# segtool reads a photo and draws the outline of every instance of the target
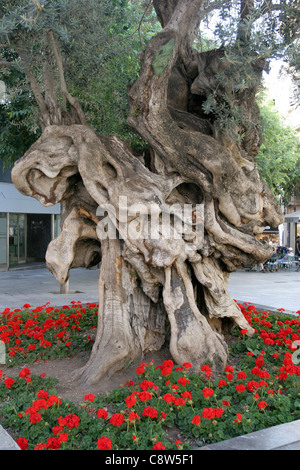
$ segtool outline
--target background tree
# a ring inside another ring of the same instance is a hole
[[[273,194],[283,205],[287,205],[291,197],[294,193],[300,180],[300,146],[298,137],[295,131],[289,126],[285,124],[284,120],[277,111],[273,102],[262,97],[260,103],[261,129],[263,137],[263,141],[255,160],[258,164],[260,175],[267,183]]]
[[[36,111],[36,103],[29,91],[24,74],[15,68],[11,68],[3,67],[0,73],[0,78],[3,85],[4,94],[0,99],[0,158],[4,164],[4,168],[8,165],[12,165],[19,158],[20,158],[29,147],[40,135],[39,127],[36,121],[37,114]],[[15,55],[9,58],[15,58]],[[5,56],[9,55],[4,52]]]
[[[107,1],[81,2],[77,0],[48,2],[26,1],[20,2],[4,2],[0,7],[2,19],[1,25],[2,39],[0,50],[0,79],[6,84],[7,100],[1,104],[2,125],[0,129],[1,159],[10,164],[20,157],[40,134],[41,127],[37,117],[40,110],[34,96],[33,91],[44,94],[46,83],[53,82],[54,90],[60,105],[64,99],[59,84],[58,70],[53,63],[53,53],[49,49],[49,40],[43,31],[50,30],[56,35],[60,50],[64,80],[68,85],[68,91],[80,101],[87,122],[102,135],[117,135],[127,140],[137,148],[145,148],[145,141],[132,129],[126,123],[128,112],[127,85],[137,79],[139,70],[139,62],[138,55],[150,38],[160,27],[149,2],[137,2],[134,6],[129,2],[123,0],[112,2]],[[29,78],[35,82],[34,87]]]
[[[241,267],[263,261],[271,255],[270,246],[256,238],[266,225],[276,226],[284,219],[266,183],[261,179],[254,159],[261,144],[259,109],[255,99],[263,71],[274,50],[278,55],[290,44],[297,32],[295,1],[276,3],[250,0],[213,2],[200,0],[153,0],[153,6],[162,27],[148,42],[141,56],[141,66],[138,79],[127,88],[130,110],[127,122],[149,145],[150,153],[144,156],[136,153],[121,138],[100,135],[88,123],[88,90],[98,72],[98,60],[110,47],[111,40],[102,42],[104,35],[118,24],[107,1],[81,2],[72,1],[24,1],[7,3],[1,27],[23,66],[40,109],[39,120],[43,134],[16,164],[12,173],[14,183],[21,192],[35,197],[47,206],[62,201],[64,209],[62,232],[47,248],[47,265],[63,285],[72,267],[93,265],[101,259],[99,286],[99,322],[96,339],[90,359],[79,375],[81,380],[91,382],[113,372],[144,352],[159,349],[167,341],[175,362],[189,361],[197,370],[205,361],[217,369],[225,366],[228,353],[225,337],[234,326],[253,332],[236,303],[230,298],[227,287],[229,273]],[[204,52],[199,51],[199,24],[219,6],[217,25],[219,48]],[[70,49],[72,33],[76,39],[81,26],[69,28],[68,20],[83,24],[86,12],[99,33],[93,37],[84,29],[84,37]],[[138,3],[113,2],[126,15]],[[86,96],[84,108],[77,95]],[[91,58],[84,73],[85,56]],[[72,71],[69,88],[67,84],[68,70]],[[187,204],[191,212],[185,213],[183,209]],[[90,49],[85,38],[92,38]],[[73,71],[83,79],[76,81]],[[292,16],[292,28],[286,29]]]

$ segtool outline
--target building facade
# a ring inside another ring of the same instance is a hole
[[[297,186],[297,189],[294,196],[291,199],[289,203],[286,208],[285,217],[285,245],[288,245],[294,248],[296,243],[296,238],[300,236],[300,182]]]
[[[44,207],[40,202],[33,198],[21,194],[14,186],[11,179],[11,169],[4,171],[0,160],[0,270],[7,270],[19,266],[32,265],[36,263],[44,264],[47,247],[50,241],[58,235],[60,231],[60,203],[50,207]]]

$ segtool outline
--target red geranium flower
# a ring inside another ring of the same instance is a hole
[[[48,405],[47,401],[44,399],[36,399],[38,400],[34,400],[32,404],[32,408],[36,411],[38,411],[42,409],[47,409]]]
[[[28,440],[22,437],[19,437],[16,441],[16,442],[20,448],[22,450],[26,450],[28,447]]]
[[[99,438],[97,442],[97,446],[99,450],[110,450],[112,447],[112,443],[111,439],[105,436],[103,436]]]
[[[259,384],[255,381],[249,381],[246,386],[247,390],[251,391],[249,392],[255,391],[258,387],[259,389]]]
[[[130,412],[128,416],[128,420],[131,421],[135,421],[136,419],[140,419],[140,415],[139,417],[138,413],[134,412]]]
[[[175,401],[175,397],[174,395],[170,393],[167,393],[162,397],[165,402],[166,400],[166,403],[170,403]]]
[[[148,380],[143,380],[140,385],[140,388],[144,391],[151,387],[155,387],[155,385],[152,381]]]
[[[212,374],[210,366],[204,364],[201,368],[201,371],[206,372],[205,377],[208,378],[212,376],[214,374]]]
[[[237,373],[237,379],[245,379],[247,376],[247,374],[243,371],[241,371]]]
[[[48,392],[45,391],[41,389],[37,394],[37,398],[42,399],[48,399],[49,395]]]
[[[53,434],[57,435],[58,434],[65,429],[64,428],[63,426],[54,426],[52,429]]]
[[[121,426],[125,419],[124,417],[125,416],[120,413],[116,413],[112,415],[109,421],[111,424],[118,427]]]
[[[204,408],[202,412],[202,414],[203,418],[210,419],[214,419],[215,417],[215,410],[212,408]]]
[[[149,417],[153,419],[157,419],[158,412],[157,411],[155,408],[148,406],[146,407],[145,407],[143,411],[142,416]]]
[[[233,419],[235,420],[233,421],[238,423],[242,421],[242,415],[239,413],[236,414],[237,418]]]
[[[102,408],[98,410],[96,414],[98,418],[106,419],[108,415],[107,411],[104,409]]]
[[[220,388],[227,385],[227,382],[225,380],[221,379],[219,382],[218,387]]]
[[[34,450],[45,450],[47,449],[47,445],[44,443],[39,443],[35,446]]]
[[[6,385],[7,389],[10,389],[14,383],[16,381],[12,378],[8,377],[8,378],[4,380],[4,384]]]
[[[78,427],[80,420],[80,418],[75,414],[68,414],[70,415],[66,415],[64,419],[65,424],[64,425],[68,427],[70,429],[74,427]]]
[[[61,432],[58,436],[58,438],[59,438],[61,442],[65,442],[67,441],[69,436],[68,437],[68,433]]]
[[[181,395],[182,397],[187,399],[192,400],[192,396],[191,392],[187,391],[185,391],[181,393]]]
[[[184,399],[180,397],[176,398],[175,397],[174,405],[177,406],[182,406],[186,404]]]
[[[87,401],[93,402],[94,398],[95,400],[95,395],[94,395],[91,393],[88,394],[84,396],[84,400]]]
[[[205,388],[201,391],[203,392],[203,397],[208,398],[213,395],[214,395],[214,393],[213,389],[209,388]]]
[[[150,392],[146,391],[144,391],[139,393],[138,392],[138,396],[141,401],[145,401],[152,400],[152,396]]]
[[[19,375],[20,378],[25,378],[32,373],[31,372],[29,369],[29,368],[24,367],[20,372]]]
[[[61,439],[60,441],[59,437],[49,437],[46,444],[46,448],[50,450],[50,449],[54,450],[58,450],[60,448],[61,444]]]
[[[30,415],[30,421],[32,424],[40,422],[41,418],[41,414],[37,412],[32,412]]]
[[[188,381],[190,380],[185,377],[181,377],[176,381],[183,386],[185,386],[189,384],[190,382]]]
[[[222,402],[224,406],[228,406],[229,407],[230,406],[230,402],[226,400],[222,400]]]
[[[152,450],[165,450],[166,448],[161,442],[157,442],[153,447]]]
[[[136,403],[137,401],[134,395],[135,394],[131,394],[131,395],[125,398],[125,402],[127,407],[129,408],[133,407]]]
[[[221,408],[215,408],[215,417],[220,418],[223,414],[223,409]]]
[[[199,425],[201,423],[201,419],[200,415],[195,415],[192,419],[192,424]]]
[[[261,401],[257,403],[257,406],[261,409],[265,409],[268,405],[265,401]]]
[[[148,366],[148,363],[140,363],[139,367],[136,369],[136,373],[139,375],[144,373],[145,371],[145,367]]]
[[[49,407],[55,404],[61,404],[61,399],[55,395],[50,395],[47,400],[47,404]]]
[[[188,369],[192,367],[191,363],[189,362],[185,362],[181,365],[186,369]]]

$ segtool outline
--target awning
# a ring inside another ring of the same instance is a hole
[[[297,211],[292,213],[290,213],[285,215],[285,222],[290,223],[298,223],[300,219],[300,210]]]
[[[13,184],[7,183],[0,183],[0,212],[8,213],[39,214],[60,214],[60,203],[50,207],[46,207],[42,205],[39,201],[32,197],[21,194],[16,188]]]

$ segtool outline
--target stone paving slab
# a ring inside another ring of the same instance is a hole
[[[202,447],[200,450],[300,450],[300,419],[292,422],[279,425],[269,428],[251,433],[231,439]]]
[[[21,450],[19,446],[17,444],[2,426],[0,424],[0,451],[5,450]]]
[[[229,293],[234,298],[253,303],[254,305],[258,304],[268,306],[268,309],[276,309],[283,308],[287,311],[296,311],[300,310],[300,298],[299,294],[300,284],[300,271],[274,272],[275,273],[268,272],[264,273],[256,272],[238,271],[230,274],[228,282]]]

